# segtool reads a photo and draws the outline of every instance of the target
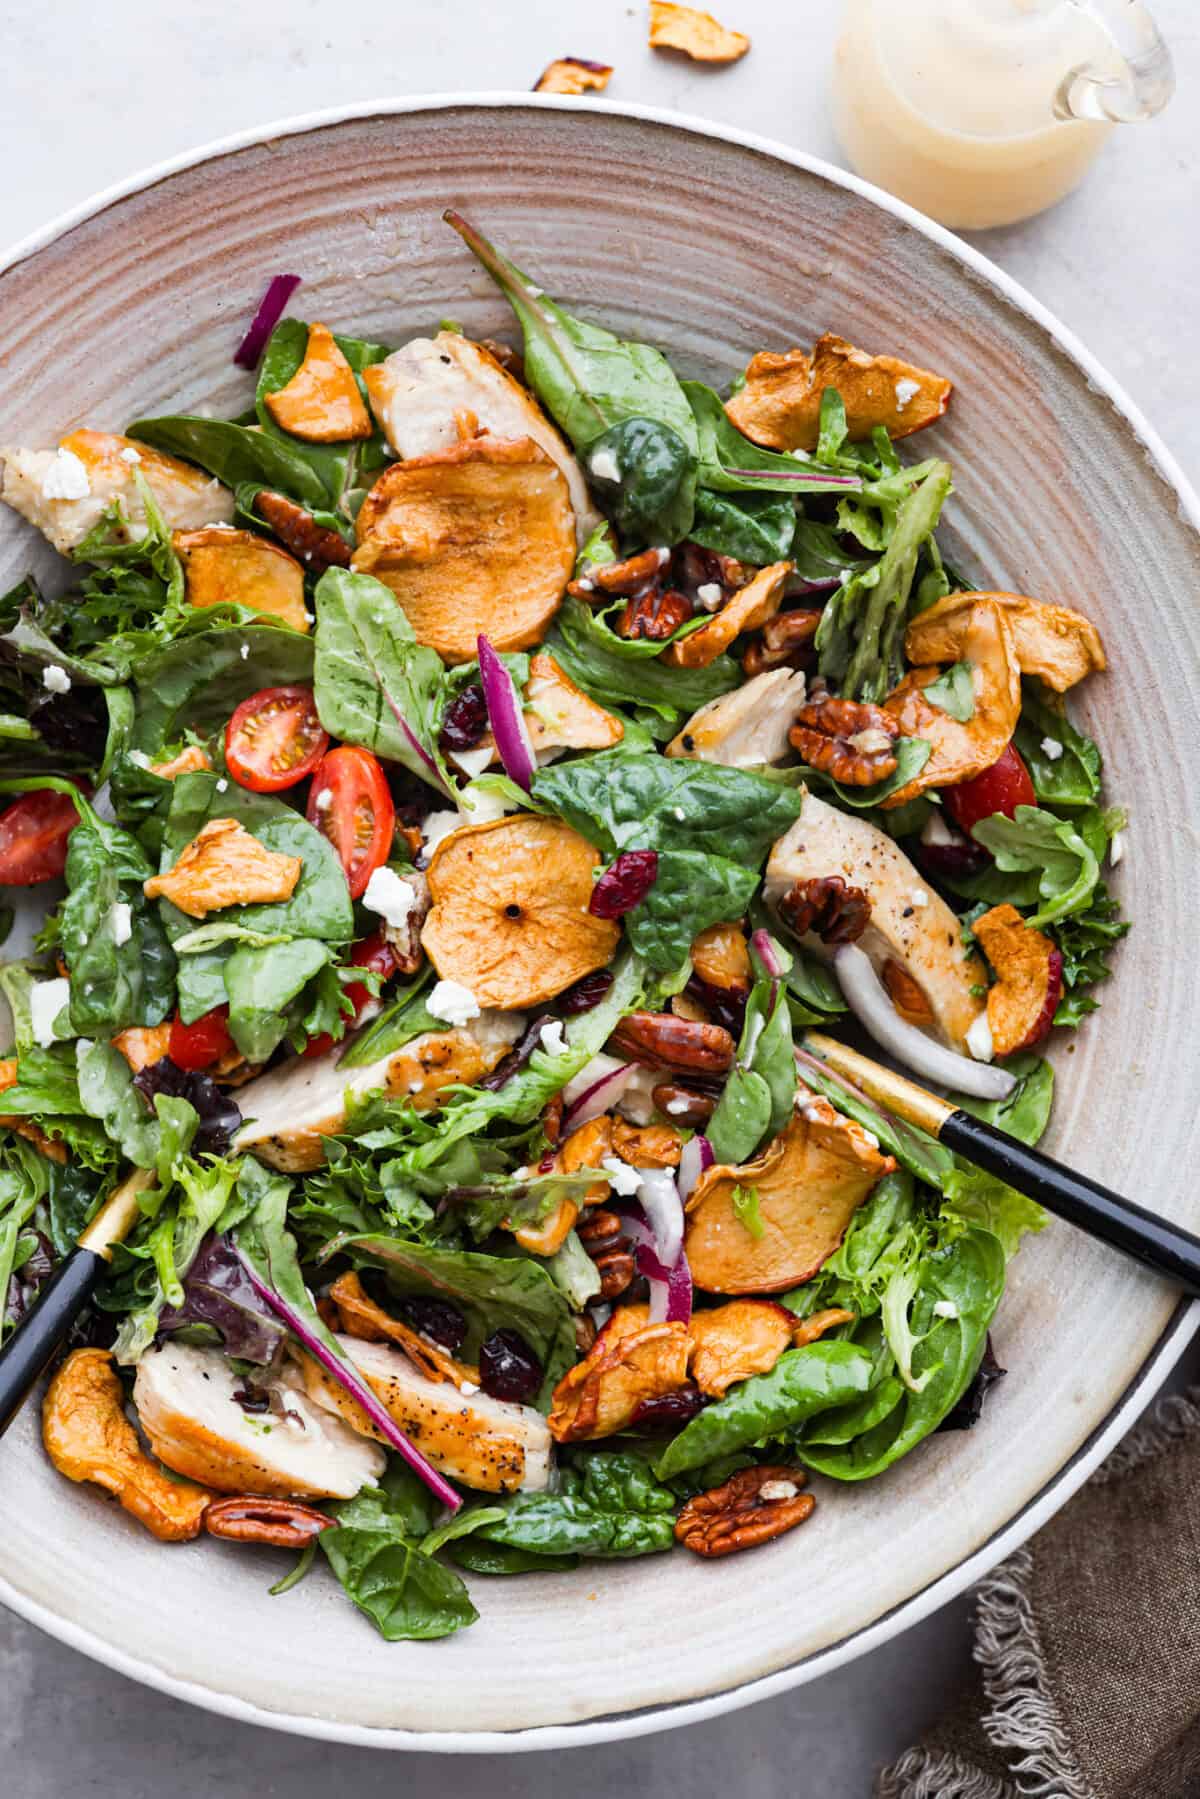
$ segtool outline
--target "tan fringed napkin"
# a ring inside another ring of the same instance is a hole
[[[1196,1799],[1200,1792],[1200,1388],[1163,1399],[1057,1517],[977,1588],[976,1663],[970,1686],[949,1716],[878,1779],[877,1799]]]

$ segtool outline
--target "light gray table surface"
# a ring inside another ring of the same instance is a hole
[[[0,165],[6,170],[0,236],[12,242],[100,188],[201,142],[290,114],[390,94],[529,86],[553,56],[573,53],[616,65],[609,98],[656,104],[754,130],[839,161],[823,98],[838,9],[835,0],[719,0],[718,16],[753,36],[752,53],[736,67],[709,71],[645,48],[645,7],[612,0],[392,0],[389,6],[344,11],[320,0],[8,0],[0,7],[6,76],[0,116]],[[969,1611],[964,1599],[854,1665],[769,1703],[682,1732],[550,1756],[440,1760],[333,1747],[230,1723],[136,1686],[0,1611],[0,1789],[7,1799],[63,1799],[63,1795],[321,1799],[340,1794],[433,1793],[446,1782],[463,1799],[637,1792],[648,1799],[691,1793],[866,1799],[874,1770],[935,1718],[969,1656]],[[1154,126],[1117,132],[1081,192],[1048,215],[974,241],[1063,319],[1131,391],[1193,480],[1200,480],[1195,341],[1200,298],[1200,216],[1197,209],[1200,24],[1190,0],[1153,0],[1176,53],[1181,93]],[[1192,1347],[1177,1379],[1200,1377],[1200,1352]]]

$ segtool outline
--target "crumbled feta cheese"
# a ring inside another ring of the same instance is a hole
[[[444,838],[471,821],[459,811],[446,809],[434,812],[428,815],[422,824],[423,843],[422,862],[427,864],[434,851]]]
[[[700,584],[696,591],[696,597],[704,608],[711,612],[715,611],[721,606],[724,596],[724,591],[721,585],[715,582]]]
[[[804,449],[800,448],[796,448],[789,452],[792,457],[798,461],[807,462],[811,460],[811,453]]]
[[[65,977],[36,983],[30,989],[29,996],[31,1027],[35,1042],[42,1047],[49,1047],[55,1040],[54,1022],[69,1003],[70,995],[70,983]]]
[[[686,816],[684,808],[680,807],[674,807],[673,814],[677,821],[683,822]]]
[[[935,1303],[932,1309],[934,1316],[947,1319],[956,1319],[960,1316],[957,1304],[951,1300],[942,1300]]]
[[[919,888],[913,891],[911,895],[911,903],[913,907],[920,909],[927,907],[929,903],[929,896],[926,890]]]
[[[248,659],[250,651],[250,647],[248,643],[244,642],[240,645],[239,652],[240,658],[244,661]]]
[[[150,770],[152,766],[150,757],[146,753],[139,750],[128,751],[129,760],[142,770]]]
[[[1046,736],[1042,739],[1039,747],[1044,755],[1053,762],[1057,762],[1062,756],[1064,752],[1064,747],[1061,741]]]
[[[966,1046],[971,1056],[976,1060],[985,1062],[991,1061],[994,1052],[992,1035],[986,1011],[980,1013],[966,1033]]]
[[[372,872],[362,898],[364,907],[380,915],[388,925],[397,928],[404,926],[417,903],[417,895],[413,884],[384,865]],[[470,1016],[478,1015],[477,1006]]]
[[[138,450],[131,445],[123,448],[119,453],[119,459],[130,465],[138,465],[141,461],[141,456]]]
[[[560,1055],[566,1047],[564,1036],[564,1027],[562,1022],[558,1020],[550,1020],[540,1028],[539,1036],[542,1047],[551,1055]]]
[[[494,821],[515,810],[515,804],[499,795],[479,788],[472,782],[461,790],[458,797],[462,815],[458,823],[480,823]]]
[[[480,1007],[473,993],[466,986],[451,980],[438,980],[426,1002],[426,1009],[432,1016],[455,1026],[461,1026],[480,1016]]]
[[[314,802],[316,811],[324,813],[329,810],[333,803],[333,792],[331,788],[325,788],[318,793]]]
[[[878,1149],[880,1145],[880,1140],[874,1133],[864,1127],[861,1127],[861,1134],[865,1141],[874,1149]]]
[[[228,780],[222,776],[216,783],[216,791],[223,794],[228,788]]]
[[[655,553],[660,567],[665,566],[670,559],[671,553],[670,548],[663,546],[656,546]]]
[[[809,1123],[825,1123],[825,1114],[818,1102],[810,1098],[802,1099],[798,1097],[796,1104],[796,1110],[799,1116]]]
[[[495,752],[493,745],[485,745],[481,748],[471,750],[451,752],[451,758],[470,781],[482,774],[489,765]]]
[[[1124,830],[1119,830],[1113,834],[1110,842],[1109,851],[1110,865],[1115,866],[1121,862],[1124,854],[1124,845],[1123,841],[1125,834]]]
[[[621,479],[619,466],[614,455],[610,450],[602,449],[594,454],[590,459],[590,471],[596,478],[616,483]]]
[[[91,491],[86,466],[74,452],[60,447],[41,478],[42,493],[46,499],[75,500],[87,497]]]
[[[575,585],[583,591],[589,593],[594,590],[595,584],[591,579],[582,576],[577,578]]]
[[[789,1500],[795,1498],[799,1490],[795,1483],[785,1479],[775,1479],[763,1483],[758,1492],[759,1499],[767,1501],[782,1500]]]
[[[119,947],[128,942],[132,935],[132,909],[129,903],[117,901],[112,905],[109,916],[115,945]]]
[[[947,825],[940,811],[933,811],[922,830],[920,837],[922,844],[931,847],[940,847],[956,842],[956,834]]]
[[[600,1166],[609,1177],[612,1190],[621,1197],[634,1196],[639,1190],[641,1179],[639,1172],[614,1156],[606,1156],[601,1159]]]
[[[44,667],[42,673],[43,686],[52,693],[64,694],[72,690],[72,679],[60,665],[52,663]]]
[[[895,396],[898,408],[903,411],[919,391],[919,383],[909,378],[902,378],[895,383]]]
[[[459,1388],[460,1393],[465,1397],[470,1397],[477,1393],[480,1389],[477,1384],[469,1381],[463,1381]]]

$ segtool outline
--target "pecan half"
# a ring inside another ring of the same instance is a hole
[[[302,1549],[322,1531],[333,1526],[335,1520],[312,1507],[294,1500],[249,1495],[223,1498],[209,1505],[203,1518],[207,1533],[224,1540],[263,1544],[285,1548]]]
[[[679,1514],[674,1533],[678,1542],[707,1559],[725,1556],[773,1539],[804,1522],[816,1508],[813,1497],[798,1490],[808,1481],[804,1470],[783,1466],[762,1465],[737,1471],[725,1484],[689,1500]]]
[[[870,900],[863,890],[849,885],[840,875],[799,879],[778,902],[779,916],[796,937],[801,937],[811,931],[827,945],[838,945],[856,942],[863,935],[871,916]]]
[[[805,667],[812,661],[810,647],[822,617],[820,609],[795,609],[775,616],[765,624],[750,643],[743,657],[743,670],[749,677],[785,665]]]
[[[597,591],[603,596],[617,595],[631,596],[647,585],[657,580],[670,559],[669,552],[654,547],[623,560],[592,566],[584,580],[575,580],[568,584],[568,593],[589,600]]]
[[[676,590],[653,587],[629,598],[616,623],[617,633],[624,638],[634,640],[666,641],[683,624],[693,616],[693,606],[686,596]]]
[[[349,567],[352,553],[351,547],[337,531],[318,524],[311,513],[285,496],[270,490],[261,490],[256,497],[255,508],[288,550],[316,574],[331,566]]]
[[[732,1066],[736,1046],[731,1033],[718,1024],[696,1022],[665,1013],[633,1012],[620,1021],[610,1040],[613,1046],[630,1059],[680,1072],[723,1073]]]
[[[624,1235],[624,1225],[619,1215],[603,1207],[588,1209],[577,1225],[577,1233],[581,1243],[594,1263],[601,1278],[600,1300],[611,1301],[628,1291],[636,1273],[635,1259],[628,1240]]]
[[[878,706],[825,696],[806,703],[789,734],[789,740],[805,762],[847,785],[868,786],[888,777],[896,770],[895,739],[901,735],[897,720]]]
[[[692,1129],[702,1126],[711,1116],[716,1104],[715,1098],[709,1095],[672,1082],[664,1082],[652,1088],[652,1099],[656,1108],[667,1115],[674,1124]]]

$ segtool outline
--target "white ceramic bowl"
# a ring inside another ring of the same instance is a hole
[[[977,253],[866,185],[776,144],[651,111],[511,95],[404,101],[287,123],[153,170],[20,245],[0,279],[6,353],[0,379],[5,438],[42,445],[81,423],[116,429],[131,417],[206,404],[236,412],[250,389],[229,358],[270,273],[301,272],[300,313],[395,343],[450,315],[474,333],[511,331],[507,309],[439,215],[458,205],[569,306],[667,348],[683,371],[723,381],[757,348],[806,343],[823,328],[952,374],[957,392],[947,420],[921,441],[953,460],[957,494],[949,509],[955,552],[995,586],[1080,603],[1104,631],[1112,668],[1083,692],[1081,715],[1106,749],[1110,793],[1134,807],[1120,894],[1140,924],[1122,948],[1099,1015],[1054,1049],[1061,1082],[1050,1149],[1166,1214],[1200,1224],[1192,1167],[1200,998],[1190,837],[1200,686],[1200,508],[1135,407],[1063,328]],[[936,1437],[882,1480],[844,1489],[822,1482],[812,1524],[730,1565],[683,1555],[587,1566],[573,1574],[475,1582],[481,1622],[443,1644],[386,1646],[323,1575],[278,1601],[265,1596],[276,1560],[207,1543],[166,1550],[96,1495],[55,1478],[42,1457],[32,1410],[0,1445],[0,1598],[59,1637],[140,1680],[230,1715],[324,1737],[379,1746],[473,1751],[575,1744],[686,1723],[809,1679],[896,1633],[964,1587],[1062,1505],[1163,1377],[1198,1321],[1163,1285],[1060,1225],[1024,1249],[994,1332],[1008,1373],[974,1432]],[[8,516],[0,524],[0,581],[15,581],[35,554],[35,536]]]

